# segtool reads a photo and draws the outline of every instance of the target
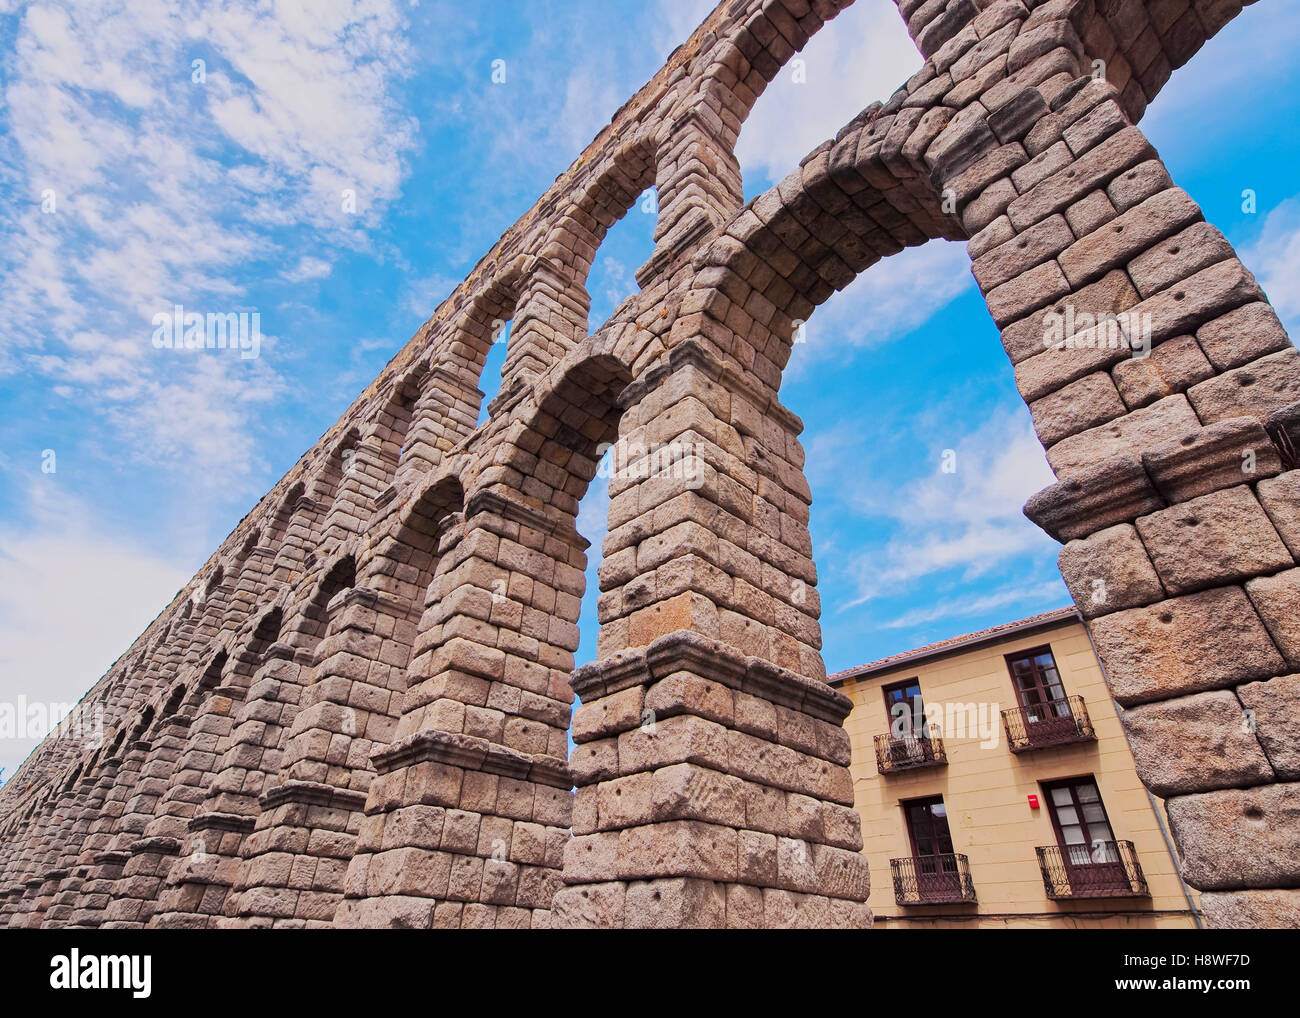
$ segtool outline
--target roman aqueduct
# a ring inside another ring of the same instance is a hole
[[[1166,800],[1183,872],[1213,925],[1300,925],[1300,677],[1300,423],[1300,358],[1247,268],[1171,177],[1136,123],[1169,77],[1243,8],[1238,0],[896,0],[925,65],[884,104],[871,104],[769,191],[745,204],[734,147],[744,119],[770,80],[849,0],[724,0],[516,225],[512,226],[345,414],[260,502],[80,704],[107,718],[103,744],[48,738],[0,791],[0,924],[23,927],[396,926],[400,927],[869,926],[868,879],[848,768],[847,699],[825,684],[800,422],[778,399],[795,325],[878,260],[936,238],[962,239],[1058,481],[1029,501],[1026,514],[1065,546],[1059,563],[1102,656],[1143,781]],[[652,185],[660,205],[653,257],[636,273],[640,290],[589,335],[586,277],[605,232]],[[598,659],[574,671],[587,548],[574,523],[604,442],[658,453],[658,460],[614,475],[600,578]],[[480,376],[497,321],[513,321],[500,392],[480,427]],[[1084,326],[1124,311],[1151,325],[1149,357]],[[1081,327],[1052,346],[1045,320],[1068,305]]]

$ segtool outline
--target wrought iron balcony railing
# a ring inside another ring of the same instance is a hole
[[[1002,712],[1009,748],[1013,753],[1095,739],[1095,733],[1084,702],[1080,696],[1071,696]]]
[[[926,767],[946,765],[948,761],[942,739],[935,734],[924,733],[915,735],[896,736],[891,734],[875,736],[875,747],[878,770],[881,774]]]
[[[917,905],[959,903],[973,903],[977,900],[970,873],[968,860],[965,855],[948,853],[936,855],[890,859],[890,866],[895,892],[896,902],[900,905]]]
[[[1078,845],[1063,849],[1058,846],[1043,846],[1036,849],[1048,899],[1057,900],[1120,897],[1148,897],[1149,891],[1132,841],[1099,841],[1089,845]]]

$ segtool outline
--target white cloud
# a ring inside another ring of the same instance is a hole
[[[420,317],[422,321],[431,316],[436,309],[452,292],[462,280],[440,273],[435,273],[429,276],[410,280],[405,284],[401,304],[405,309]]]
[[[789,377],[815,366],[844,352],[846,348],[861,349],[892,341],[919,327],[973,284],[969,258],[962,243],[936,240],[919,247],[910,248],[872,265],[842,291],[832,295],[814,314],[803,330],[803,341],[795,344],[787,372]]]
[[[944,599],[926,607],[910,610],[897,617],[878,623],[881,628],[911,628],[950,618],[980,615],[1009,605],[1032,603],[1040,607],[1046,603],[1059,602],[1062,607],[1070,600],[1060,580],[1028,586],[1018,584],[978,597],[961,596]]]
[[[655,0],[650,9],[651,26],[650,35],[659,54],[660,63],[665,62],[675,49],[686,42],[690,36],[703,22],[717,5],[715,0]]]
[[[265,347],[256,364],[219,353],[192,357],[158,356],[149,344],[152,314],[180,302],[198,312],[248,311],[252,289],[277,274],[291,282],[324,277],[331,269],[323,251],[368,244],[363,232],[398,195],[416,126],[391,97],[392,86],[410,67],[403,4],[373,0],[175,2],[135,0],[130,5],[24,5],[16,14],[14,43],[3,85],[4,134],[0,136],[0,181],[23,202],[0,230],[6,286],[0,290],[0,373],[30,371],[115,427],[127,455],[166,460],[200,480],[233,468],[226,486],[249,474],[258,406],[283,388]],[[344,215],[341,192],[355,194],[356,215]],[[194,59],[205,61],[200,81],[191,78]]]
[[[1243,263],[1258,268],[1257,278],[1289,332],[1295,335],[1300,327],[1300,195],[1289,199],[1270,211],[1265,220],[1260,236],[1240,252]]]
[[[955,471],[943,473],[944,449],[934,449],[935,470],[897,493],[865,508],[874,514],[888,511],[899,530],[883,547],[872,546],[852,557],[849,570],[857,594],[836,609],[841,612],[878,598],[907,593],[936,576],[958,572],[963,583],[1004,566],[1014,557],[1030,553],[1043,554],[1054,548],[1053,542],[1023,516],[1022,506],[1030,496],[1055,480],[1025,414],[995,416],[952,448]]]
[[[303,256],[294,268],[284,273],[284,278],[290,282],[302,282],[327,277],[333,269],[330,263],[323,259],[307,256]]]
[[[45,521],[58,521],[58,527],[0,528],[0,705],[16,705],[22,696],[28,703],[74,704],[138,636],[189,577],[190,569],[103,534],[92,507],[49,491],[38,497],[36,516]],[[0,765],[9,778],[40,738],[0,738]]]
[[[756,173],[771,181],[780,181],[812,149],[833,135],[871,102],[886,99],[924,63],[911,39],[895,5],[881,0],[858,0],[812,37],[800,55],[807,81],[798,84],[794,79],[796,68],[789,62],[762,94],[743,129],[736,149],[745,179]]]

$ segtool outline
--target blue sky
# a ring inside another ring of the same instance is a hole
[[[333,421],[497,238],[537,197],[710,9],[707,0],[436,3],[135,0],[120,6],[0,1],[0,402],[0,697],[73,702],[114,660],[269,487]],[[1067,603],[1051,541],[1022,519],[1021,504],[1052,479],[960,245],[937,243],[879,264],[816,313],[788,368],[782,399],[804,419],[827,663],[831,670]],[[1242,252],[1292,329],[1300,323],[1300,143],[1296,137],[1300,20],[1281,3],[1252,6],[1168,85],[1143,124],[1175,176]],[[738,147],[748,197],[763,191],[871,100],[885,97],[921,63],[889,0],[860,0],[805,48],[806,83],[781,75],[747,122]],[[178,302],[195,311],[259,311],[264,345],[256,360],[217,350],[189,354],[153,349],[151,315]],[[654,216],[637,206],[608,235],[588,283],[595,326],[635,287],[633,272],[650,255]],[[594,544],[580,661],[594,654],[595,557],[604,525],[604,492],[592,487],[580,524]],[[0,742],[0,765],[12,771],[31,744]],[[500,347],[480,386],[491,396],[499,383]],[[1257,212],[1242,212],[1244,189],[1257,192]],[[946,449],[956,452],[956,473],[939,470]],[[492,83],[495,60],[505,61],[505,83]]]

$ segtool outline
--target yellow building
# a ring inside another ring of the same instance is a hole
[[[855,798],[872,877],[871,904],[878,927],[1067,927],[1198,927],[1195,893],[1179,879],[1162,803],[1142,787],[1088,634],[1075,608],[1068,608],[945,641],[833,675],[829,679],[855,703],[846,725],[852,741]]]

